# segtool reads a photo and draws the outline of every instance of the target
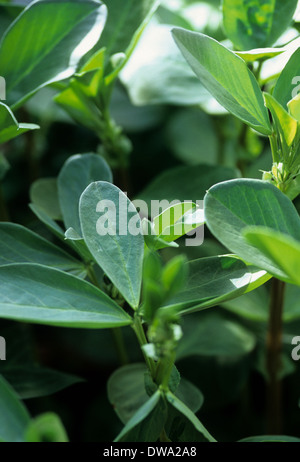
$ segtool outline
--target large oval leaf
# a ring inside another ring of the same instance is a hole
[[[293,204],[281,191],[271,184],[259,180],[239,179],[217,184],[207,192],[204,202],[206,223],[213,234],[219,239],[222,244],[245,260],[257,266],[282,279],[289,279],[286,273],[268,257],[245,239],[242,233],[247,226],[263,226],[291,237],[300,241],[300,218]]]
[[[244,0],[223,0],[223,17],[225,30],[227,35],[237,48],[244,50],[248,50],[252,48],[260,48],[272,45],[280,36],[284,32],[291,22],[298,2],[297,0],[263,0],[253,0],[249,3]]]
[[[90,183],[98,180],[112,182],[112,174],[110,168],[103,158],[96,154],[88,153],[89,154],[76,155],[69,158],[64,165],[61,170],[58,177],[58,189],[60,206],[66,228],[73,228],[81,236],[81,230],[79,216],[79,200],[82,193]]]
[[[172,32],[175,40],[182,53],[202,83],[223,107],[249,125],[258,131],[264,134],[271,134],[271,127],[267,111],[264,105],[262,93],[254,76],[247,66],[244,60],[215,40],[203,34],[192,32],[182,29],[175,28]]]
[[[25,264],[14,264],[0,267],[0,318],[4,318],[41,324],[71,327],[92,328],[104,328],[127,325],[131,324],[131,318],[112,300],[105,294],[91,284],[76,277],[41,265]]]
[[[31,3],[16,19],[5,32],[0,44],[0,75],[6,79],[8,100],[10,104],[15,103],[19,104],[28,96],[32,94],[38,89],[46,85],[69,77],[75,72],[77,64],[82,56],[97,42],[102,31],[106,17],[106,7],[97,0],[62,0],[58,2],[54,0],[39,0]]]
[[[144,239],[141,233],[141,221],[135,208],[124,193],[117,187],[107,182],[99,181],[88,186],[81,196],[79,207],[81,226],[83,237],[92,255],[100,266],[127,301],[134,309],[138,307],[140,295],[144,246]]]

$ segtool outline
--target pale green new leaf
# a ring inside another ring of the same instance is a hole
[[[254,49],[246,51],[235,51],[235,53],[247,62],[252,63],[256,61],[263,61],[277,56],[285,52],[287,50],[284,48],[256,48],[258,49]]]
[[[26,430],[25,435],[25,442],[55,442],[59,443],[64,442],[69,442],[68,437],[65,429],[58,415],[48,412],[50,413],[45,413],[31,420]]]
[[[281,105],[281,104],[276,101],[273,96],[267,93],[264,93],[264,97],[265,99],[266,105],[271,112],[275,125],[282,138],[282,141],[286,143],[287,146],[291,146],[292,143],[296,135],[298,126],[297,120],[288,113]]]
[[[247,241],[262,252],[265,256],[273,262],[275,266],[281,269],[283,273],[288,274],[288,279],[284,278],[288,282],[300,285],[300,241],[296,240],[290,236],[273,230],[266,227],[258,227],[257,226],[245,228],[243,234]]]
[[[39,128],[39,126],[34,124],[18,123],[14,115],[8,106],[1,102],[0,103],[0,144],[4,143],[30,130],[34,130]]]

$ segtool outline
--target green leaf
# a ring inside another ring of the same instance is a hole
[[[254,350],[256,343],[255,335],[250,331],[238,323],[227,319],[216,312],[210,312],[209,315],[204,316],[201,322],[195,325],[195,319],[191,325],[187,324],[187,329],[184,328],[184,334],[179,343],[176,356],[177,360],[181,360],[188,357],[197,355],[209,357],[217,356],[218,357],[233,357],[244,356],[250,353]]]
[[[263,436],[257,436],[245,438],[241,440],[239,440],[239,442],[252,443],[252,442],[256,443],[277,442],[300,442],[300,439],[295,437],[280,435],[267,435]]]
[[[62,216],[61,212],[58,198],[57,181],[55,178],[40,178],[34,182],[31,186],[30,191],[30,199],[32,203],[43,209],[48,216],[54,220],[61,220]]]
[[[60,240],[65,243],[73,250],[87,263],[91,262],[93,259],[83,240],[83,238],[70,228],[65,232],[40,206],[33,204],[29,204],[29,206],[32,211],[41,222]],[[83,278],[86,274],[86,271],[83,272]]]
[[[158,0],[127,0],[125,5],[123,0],[106,0],[108,11],[108,16],[103,33],[97,45],[97,49],[104,47],[106,48],[106,55],[108,58],[118,53],[125,53],[126,57],[125,60],[127,61],[144,29],[160,3]]]
[[[107,383],[108,398],[116,413],[122,422],[125,424],[132,418],[135,413],[149,398],[145,389],[145,374],[147,370],[145,364],[141,363],[131,364],[118,369],[111,375]]]
[[[175,204],[167,208],[153,219],[154,229],[157,235],[162,239],[168,242],[171,242],[188,233],[194,229],[204,224],[204,214],[202,209],[192,202],[186,202],[188,201]]]
[[[287,103],[288,108],[289,112],[293,118],[294,117],[299,123],[300,121],[300,94],[297,94],[294,98]]]
[[[41,87],[69,77],[75,72],[77,64],[81,58],[98,40],[103,28],[106,17],[106,8],[99,1],[85,0],[62,0],[58,2],[54,0],[41,0],[32,2],[18,17],[7,30],[2,38],[0,45],[0,75],[6,79],[8,100],[15,105],[19,105],[28,97]]]
[[[14,264],[0,267],[0,318],[5,318],[34,323],[59,326],[89,328],[104,328],[130,325],[131,319],[117,304],[101,291],[87,282],[76,277],[41,265],[25,264]]]
[[[30,417],[26,409],[19,399],[17,395],[11,387],[1,375],[0,378],[0,406],[1,410],[0,417],[0,441],[7,442],[23,442],[25,430],[30,420]]]
[[[158,390],[146,403],[142,405],[129,421],[115,440],[117,442],[156,442],[163,428],[166,417],[167,409],[163,397]]]
[[[173,394],[169,390],[165,396],[170,405],[174,408],[180,413],[183,420],[184,425],[179,426],[181,430],[177,429],[178,434],[177,435],[176,441],[181,442],[196,442],[214,442],[216,441],[209,433],[191,410]]]
[[[284,48],[257,48],[259,49],[254,49],[246,51],[235,51],[235,53],[247,62],[252,63],[256,61],[263,61],[277,56],[285,52],[287,50]]]
[[[264,97],[265,99],[266,105],[271,112],[277,130],[281,137],[283,143],[290,147],[294,140],[297,132],[298,126],[297,120],[288,113],[273,97],[273,96],[267,93],[264,93]]]
[[[290,24],[297,6],[297,0],[253,0],[249,1],[239,0],[223,0],[223,19],[226,34],[239,50],[270,46],[283,34]]]
[[[285,108],[290,100],[297,95],[297,85],[299,82],[298,77],[300,74],[300,66],[299,62],[300,56],[300,48],[297,48],[295,52],[292,55],[282,71],[278,79],[273,92],[273,97]]]
[[[270,276],[254,267],[248,266],[236,256],[219,256],[217,257],[202,258],[188,263],[188,278],[187,283],[184,289],[169,300],[165,305],[167,308],[174,307],[183,314],[185,314],[204,309],[217,305],[227,300],[238,297],[247,291],[256,288],[256,286],[262,284],[268,280]]]
[[[263,134],[271,134],[271,129],[267,111],[264,105],[262,94],[256,79],[243,60],[234,53],[213,39],[203,34],[187,31],[183,29],[173,29],[173,36],[179,48],[190,65],[202,83],[223,107],[250,126]]]
[[[146,390],[146,383],[149,373],[144,363],[137,363],[124,366],[116,370],[110,377],[107,384],[108,398],[120,420],[125,424],[130,420],[139,409],[143,405],[149,400],[149,396]],[[202,394],[192,383],[182,377],[178,386],[176,382],[177,387],[176,394],[193,412],[197,412],[202,405],[204,399]],[[158,387],[153,383],[150,377],[151,384],[154,388],[154,393]]]
[[[145,243],[149,249],[153,250],[157,250],[162,249],[168,247],[178,247],[178,244],[174,242],[169,242],[160,237],[156,234],[154,226],[152,222],[145,218],[143,218],[142,223],[142,227],[144,238]]]
[[[112,174],[110,169],[106,162],[98,155],[90,153],[86,154],[80,154],[70,157],[63,166],[58,177],[58,188],[59,200],[65,225],[67,229],[72,228],[81,236],[81,230],[79,216],[79,200],[81,195],[88,185],[93,182],[99,180],[112,182]]]
[[[25,442],[69,442],[68,437],[65,429],[59,417],[56,414],[48,412],[50,413],[45,413],[31,420],[26,430],[25,437]]]
[[[30,130],[34,130],[39,128],[39,125],[32,124],[18,123],[14,115],[8,106],[1,102],[0,103],[0,143],[4,143]]]
[[[102,128],[101,121],[101,114],[93,99],[86,95],[78,79],[73,79],[68,87],[55,97],[54,101],[60,105],[74,120],[99,134]],[[96,74],[97,70],[92,72]]]
[[[238,179],[216,185],[207,192],[204,203],[206,222],[210,230],[222,244],[245,260],[281,279],[289,279],[286,273],[262,252],[248,242],[242,234],[247,226],[261,226],[268,227],[272,231],[283,233],[299,241],[300,237],[300,218],[293,204],[281,191],[271,184],[263,181],[248,179]]]
[[[81,226],[83,237],[91,253],[97,262],[126,300],[135,310],[138,306],[140,295],[144,246],[144,241],[141,231],[141,222],[136,209],[124,193],[117,187],[109,183],[100,181],[90,184],[83,193],[80,199],[79,209]]]
[[[199,411],[202,406],[204,401],[204,397],[200,390],[191,382],[181,377],[181,380],[175,394],[191,411],[195,413]]]
[[[284,273],[288,275],[288,282],[300,285],[300,242],[285,234],[277,232],[266,227],[255,226],[246,228],[243,232],[243,235],[249,243],[259,250],[278,268]]]
[[[74,376],[43,367],[39,367],[32,365],[11,365],[8,362],[8,365],[0,366],[1,373],[12,386],[19,396],[20,398],[25,399],[33,398],[50,395],[66,388],[83,380]]]
[[[13,263],[36,263],[79,274],[84,273],[85,269],[82,263],[58,247],[39,236],[23,226],[11,223],[0,223],[0,266],[7,265]]]
[[[221,181],[229,180],[238,176],[238,171],[234,169],[218,166],[199,165],[195,166],[182,166],[173,168],[161,173],[142,191],[136,197],[147,202],[148,207],[152,206],[150,202],[156,200],[161,201],[166,200],[170,202],[174,200],[181,201],[191,201],[196,203],[204,198],[206,191],[213,185]],[[171,204],[161,204],[163,210]],[[152,215],[154,218],[160,211]],[[144,212],[150,212],[142,210]]]

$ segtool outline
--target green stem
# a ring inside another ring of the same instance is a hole
[[[159,385],[165,390],[169,389],[168,388],[169,381],[172,370],[175,360],[175,354],[174,352],[169,355],[160,359],[157,365],[156,369],[155,382]]]
[[[152,378],[154,378],[156,373],[156,366],[154,360],[148,357],[144,351],[142,347],[148,343],[143,327],[141,320],[141,319],[136,313],[132,327],[136,335],[140,345],[146,363],[149,370],[151,374]]]
[[[275,132],[273,132],[272,135],[269,136],[270,144],[272,153],[273,163],[277,163],[279,162],[278,153],[277,140]]]
[[[272,284],[270,306],[269,323],[268,327],[266,348],[267,352],[266,365],[268,374],[267,393],[267,430],[269,434],[280,434],[282,430],[282,385],[280,377],[282,341],[282,320],[284,300],[284,295],[285,283],[276,279],[273,279]]]

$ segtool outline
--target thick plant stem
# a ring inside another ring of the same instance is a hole
[[[282,341],[282,320],[284,296],[285,283],[274,278],[272,284],[270,306],[269,323],[267,335],[267,342],[266,346],[267,352],[266,363],[268,375],[267,390],[267,430],[268,434],[281,434],[282,430],[282,386],[280,376]]]

